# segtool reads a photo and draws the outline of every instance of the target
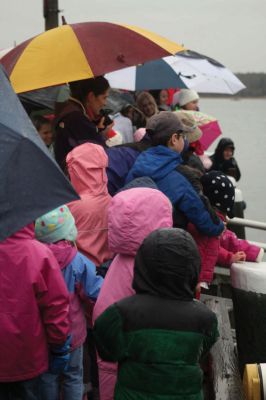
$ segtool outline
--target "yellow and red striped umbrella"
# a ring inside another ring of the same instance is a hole
[[[2,58],[1,62],[5,67],[9,75],[14,90],[18,93],[78,80],[89,78],[162,57],[184,50],[182,46],[166,39],[156,34],[134,26],[122,25],[105,22],[86,22],[61,26],[43,33],[22,43]]]

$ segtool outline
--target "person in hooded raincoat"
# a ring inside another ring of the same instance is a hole
[[[114,400],[148,400],[152,399],[161,400],[203,400],[202,385],[202,371],[199,364],[202,357],[206,355],[218,337],[216,315],[204,305],[193,298],[198,279],[200,267],[200,257],[195,243],[189,233],[177,228],[155,230],[143,242],[136,255],[133,280],[133,284],[136,294],[113,304],[95,321],[94,332],[97,348],[100,355],[105,361],[117,361],[119,366]]]
[[[100,290],[103,280],[101,276],[96,275],[96,269],[94,264],[78,251],[74,244],[77,234],[74,218],[65,204],[55,209],[38,218],[35,223],[35,230],[36,238],[42,242],[52,251],[58,262],[70,296],[70,310],[69,314],[71,335],[72,339],[69,366],[68,371],[60,374],[55,374],[45,373],[40,377],[41,400],[51,400],[59,398],[61,391],[65,400],[81,400],[83,396],[83,346],[87,334],[85,312],[86,303],[91,308],[91,301],[95,302]]]
[[[108,195],[106,169],[109,160],[104,150],[101,146],[90,143],[85,143],[72,150],[68,155],[66,160],[67,167],[71,182],[76,192],[80,195],[81,199],[70,203],[69,208],[74,217],[78,231],[77,244],[78,249],[97,266],[112,258],[112,253],[108,250],[107,233],[107,210],[112,196]]]
[[[95,305],[93,315],[94,320],[110,305],[134,293],[132,286],[134,259],[136,253],[144,238],[152,231],[160,227],[172,227],[172,209],[171,204],[167,197],[159,191],[155,189],[145,188],[133,188],[119,193],[112,198],[108,214],[108,227],[109,247],[116,255],[110,267],[106,276],[100,293]],[[100,393],[101,400],[109,400],[113,399],[117,370],[117,366],[115,363],[105,362],[98,358]]]
[[[214,154],[210,158],[212,162],[212,166],[211,166],[210,170],[220,171],[226,174],[233,177],[238,181],[240,180],[241,174],[238,164],[234,157],[234,153],[235,149],[234,142],[229,138],[222,138],[219,142],[216,148]]]
[[[0,295],[0,388],[0,399],[7,399],[38,400],[38,377],[49,368],[52,373],[57,369],[63,371],[67,364],[67,354],[70,348],[68,335],[69,331],[69,296],[58,264],[51,251],[35,239],[33,222],[0,243],[1,286]],[[49,352],[50,354],[50,362],[48,366]]]

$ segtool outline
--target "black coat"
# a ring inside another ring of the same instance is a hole
[[[233,152],[235,151],[234,142],[229,138],[224,138],[219,141],[219,142],[215,150],[215,153],[210,157],[212,161],[212,166],[210,170],[214,170],[223,172],[227,175],[232,176],[237,180],[235,181],[239,181],[241,176],[240,170],[236,161],[234,157],[228,160],[224,160],[223,155],[224,150],[228,147],[232,148]]]
[[[86,142],[89,142],[105,146],[105,142],[98,130],[96,124],[87,117],[79,104],[69,99],[59,116],[55,120],[54,126],[55,134],[55,143],[54,147],[56,160],[62,169],[65,170],[65,158],[70,151],[77,146]]]

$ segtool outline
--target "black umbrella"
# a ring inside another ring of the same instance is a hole
[[[33,126],[22,106],[18,98],[11,87],[5,72],[0,67],[0,242],[41,215],[63,204],[79,198],[72,187],[55,162]]]

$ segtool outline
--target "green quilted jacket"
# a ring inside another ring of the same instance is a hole
[[[136,295],[124,299],[109,307],[95,322],[94,332],[97,348],[101,359],[112,362],[118,362],[118,373],[114,396],[115,400],[203,400],[202,387],[202,371],[199,364],[200,360],[205,356],[218,338],[217,321],[215,314],[199,301],[193,299],[194,290],[197,282],[200,261],[195,243],[188,233],[179,229],[161,229],[154,232],[145,239],[137,254],[135,263],[133,287],[136,291]]]

